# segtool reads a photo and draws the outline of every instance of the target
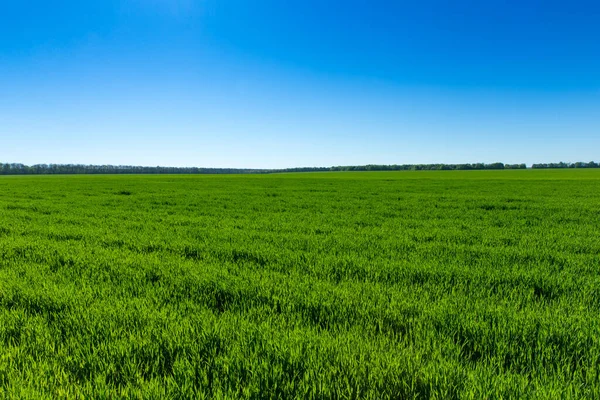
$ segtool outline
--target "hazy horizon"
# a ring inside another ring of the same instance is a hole
[[[262,169],[380,164],[526,163],[600,161],[600,48],[600,6],[592,2],[462,2],[451,4],[439,1],[397,3],[356,1],[323,3],[314,1],[285,4],[269,0],[257,3],[178,0],[108,1],[90,4],[73,1],[14,3],[1,7],[0,22],[0,162],[32,164],[80,164]]]

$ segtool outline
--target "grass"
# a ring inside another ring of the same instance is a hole
[[[0,398],[308,398],[363,399],[600,398],[600,171],[595,170],[330,173],[235,176],[51,176],[1,177],[0,182]]]

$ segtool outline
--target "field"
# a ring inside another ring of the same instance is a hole
[[[600,170],[523,171],[385,172],[202,176],[37,176],[0,178],[0,398],[369,398],[373,399],[600,398]]]

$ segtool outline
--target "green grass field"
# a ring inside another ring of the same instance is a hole
[[[202,176],[42,176],[0,177],[0,398],[276,398],[391,399],[600,398],[600,170],[404,172]]]

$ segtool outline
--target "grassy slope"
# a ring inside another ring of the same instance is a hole
[[[524,171],[482,171],[321,173],[256,176],[84,176],[4,177],[0,178],[0,397],[57,397],[77,394],[95,397],[138,397],[371,398],[600,397],[600,238],[600,171],[594,170]]]

